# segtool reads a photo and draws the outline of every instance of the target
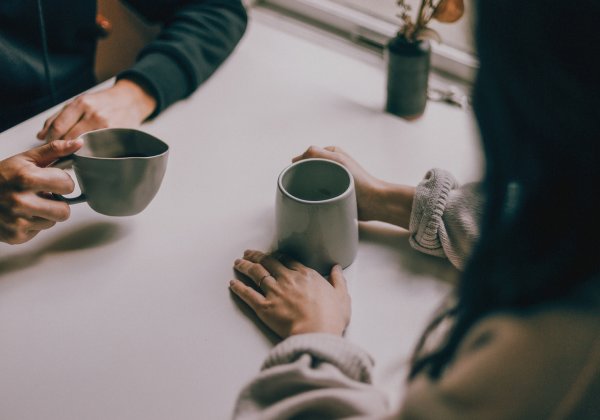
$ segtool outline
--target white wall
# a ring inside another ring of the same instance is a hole
[[[431,27],[438,31],[442,38],[443,42],[453,47],[469,53],[474,53],[473,30],[474,25],[473,0],[465,0],[465,15],[458,22],[450,24],[446,24],[435,21],[431,22]],[[396,0],[333,0],[339,3],[344,4],[388,21],[399,22],[399,18],[396,18],[399,9]],[[413,16],[415,16],[419,8],[420,0],[408,0],[407,4],[411,4]]]

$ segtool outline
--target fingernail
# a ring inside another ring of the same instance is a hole
[[[239,265],[241,262],[241,260],[239,259],[237,259],[234,261],[234,265]]]
[[[76,138],[78,139],[68,140],[67,143],[67,147],[71,147],[76,145],[80,145],[84,142],[83,141],[81,138]]]
[[[230,280],[229,285],[231,287],[235,284],[236,280]]]

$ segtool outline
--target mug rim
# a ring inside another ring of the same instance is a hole
[[[80,149],[73,153],[73,156],[82,159],[105,160],[139,159],[151,159],[163,156],[169,153],[170,147],[167,143],[153,135],[144,131],[137,129],[133,128],[115,127],[109,127],[107,128],[97,129],[88,131],[82,134],[77,137],[83,139],[85,142],[85,137],[90,134],[106,131],[121,131],[141,133],[142,134],[148,136],[157,141],[161,143],[165,146],[165,151],[161,153],[150,156],[117,157],[103,157],[93,156],[79,155]]]
[[[319,158],[311,158],[305,159],[293,163],[282,170],[278,177],[278,189],[287,197],[297,202],[307,204],[326,204],[342,200],[351,195],[354,188],[354,178],[348,169],[343,165],[331,159]],[[349,178],[349,185],[345,191],[335,197],[323,200],[307,200],[299,198],[291,194],[283,187],[282,182],[284,176],[291,168],[312,161],[322,161],[336,165],[345,171]]]

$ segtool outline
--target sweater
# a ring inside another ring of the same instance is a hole
[[[0,132],[28,118],[95,85],[94,62],[98,30],[96,26],[97,0],[52,0],[3,0],[0,4],[0,94]],[[154,116],[179,99],[186,97],[211,75],[231,52],[241,37],[246,27],[247,16],[241,0],[157,0],[153,1],[127,0],[127,4],[149,22],[163,24],[161,33],[141,51],[134,66],[117,76],[139,82],[156,98],[157,106]]]
[[[461,342],[453,358],[438,379],[421,372],[408,383],[401,407],[392,407],[382,392],[372,383],[371,376],[374,361],[365,351],[341,337],[319,333],[290,336],[272,349],[258,374],[241,391],[233,415],[236,419],[262,419],[398,418],[405,419],[562,419],[600,419],[600,288],[597,280],[580,292],[594,304],[575,309],[573,305],[554,304],[536,308],[525,313],[501,313],[487,316],[472,327]],[[456,266],[462,266],[478,234],[478,225],[483,201],[475,183],[461,187],[448,172],[433,169],[417,187],[410,222],[410,243],[417,249],[429,254],[448,257]]]

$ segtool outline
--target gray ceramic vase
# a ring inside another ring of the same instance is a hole
[[[387,74],[387,97],[385,110],[389,113],[408,119],[415,119],[423,114],[427,103],[427,93],[431,51],[430,43],[426,41],[408,41],[405,37],[398,36],[390,40],[386,48]]]

